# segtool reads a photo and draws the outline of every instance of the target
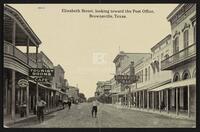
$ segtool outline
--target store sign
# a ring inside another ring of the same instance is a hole
[[[115,75],[114,77],[116,81],[122,84],[131,84],[136,82],[137,80],[136,76],[134,75]]]
[[[34,80],[36,82],[49,82],[47,78],[37,77],[35,77]]]
[[[20,79],[18,82],[18,85],[21,87],[25,87],[29,86],[28,80],[24,79]]]
[[[49,76],[53,77],[54,75],[54,69],[50,69],[38,68],[30,68],[29,71],[29,76]]]

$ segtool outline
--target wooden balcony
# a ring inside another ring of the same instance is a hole
[[[4,55],[8,55],[15,58],[16,59],[25,64],[29,66],[29,67],[36,68],[37,66],[36,61],[33,59],[27,56],[28,55],[24,53],[16,47],[10,43],[6,41],[4,41]]]
[[[196,43],[195,43],[191,45],[178,52],[167,58],[161,62],[161,70],[171,70],[181,65],[183,65],[190,62],[191,61],[196,59]]]

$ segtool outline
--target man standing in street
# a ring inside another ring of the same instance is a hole
[[[45,101],[41,99],[41,97],[38,98],[37,107],[37,114],[39,122],[43,122],[44,120],[44,110],[46,103]]]
[[[68,109],[70,109],[71,105],[71,100],[68,100],[67,105],[68,103]]]
[[[95,119],[97,116],[97,109],[98,103],[96,97],[95,99],[92,103],[92,118],[93,116],[94,111],[95,113]]]

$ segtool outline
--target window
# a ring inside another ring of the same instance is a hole
[[[164,55],[165,54],[161,53],[161,62],[163,59]]]
[[[148,80],[150,80],[150,65],[148,68],[148,77],[149,75]]]
[[[143,69],[141,72],[141,82],[143,82]]]
[[[196,23],[194,26],[194,33],[193,31],[194,37],[194,43],[196,43]]]
[[[184,41],[183,39],[184,43],[184,48],[188,47],[189,39],[189,35],[188,30],[185,30],[184,33],[184,39],[183,37]]]
[[[145,81],[147,81],[147,68],[145,68]]]
[[[174,53],[177,53],[179,50],[179,37],[176,37],[174,41],[173,50]]]

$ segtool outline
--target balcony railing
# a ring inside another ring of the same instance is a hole
[[[28,58],[26,54],[21,51],[16,47],[10,43],[6,41],[4,41],[4,54],[7,54],[15,57],[23,62],[27,64]],[[34,68],[38,67],[37,66],[37,65],[34,59],[33,59],[29,57],[29,64],[28,65]]]
[[[182,64],[180,63],[185,62],[196,56],[196,43],[195,43],[191,45],[178,52],[167,58],[161,62],[161,69],[164,70],[170,70],[172,69],[179,64]]]

